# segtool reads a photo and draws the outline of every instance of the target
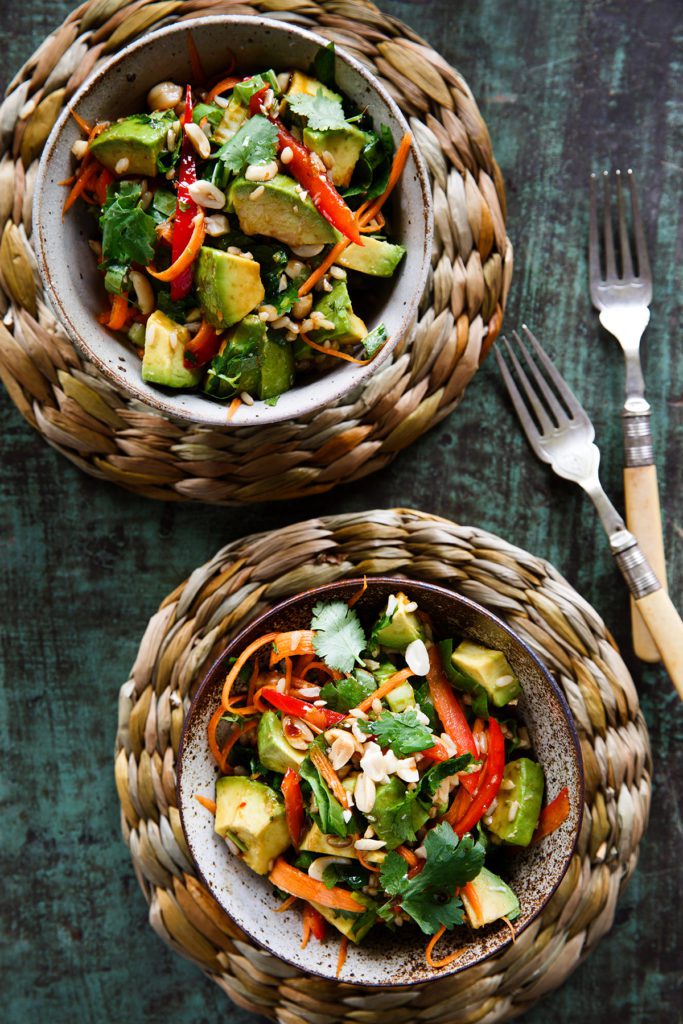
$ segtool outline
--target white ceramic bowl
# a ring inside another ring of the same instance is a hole
[[[146,92],[159,81],[169,77],[181,83],[192,79],[187,39],[190,32],[210,77],[225,69],[228,48],[236,54],[239,70],[252,71],[268,67],[307,69],[319,48],[328,44],[324,38],[284,22],[246,16],[217,16],[185,21],[159,30],[125,48],[90,77],[59,118],[47,142],[38,171],[33,214],[36,253],[41,276],[58,318],[87,358],[123,392],[172,417],[213,426],[232,427],[273,423],[303,416],[332,403],[369,377],[412,327],[429,268],[432,233],[431,194],[427,169],[415,145],[390,203],[393,235],[408,251],[394,279],[379,283],[367,319],[369,330],[383,320],[390,339],[374,361],[364,367],[345,363],[323,376],[285,392],[274,407],[261,402],[241,407],[231,421],[226,420],[227,403],[218,403],[198,393],[161,391],[142,381],[138,356],[95,319],[105,305],[105,291],[87,240],[94,235],[91,218],[79,202],[62,222],[65,188],[59,185],[73,170],[72,144],[82,136],[69,110],[74,110],[89,123],[146,109]],[[397,106],[377,80],[354,58],[337,48],[336,75],[340,90],[369,112],[375,125],[388,124],[397,143],[409,127]]]

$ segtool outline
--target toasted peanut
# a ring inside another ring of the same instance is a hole
[[[148,93],[147,100],[150,110],[155,111],[161,111],[173,108],[183,100],[183,91],[181,86],[169,81],[163,81],[152,88]]]
[[[139,271],[130,271],[129,277],[134,289],[140,310],[143,315],[152,313],[156,305],[155,297],[153,289],[147,277]]]
[[[245,178],[250,181],[263,182],[273,179],[278,174],[278,166],[277,161],[273,160],[265,164],[252,164],[247,167],[245,173]]]
[[[196,152],[201,158],[206,159],[210,156],[211,150],[209,141],[200,127],[192,122],[185,124],[184,130],[186,135],[190,140]]]
[[[193,200],[200,206],[211,209],[221,210],[225,207],[226,201],[225,193],[220,190],[217,186],[206,180],[198,180],[189,185],[188,190]]]

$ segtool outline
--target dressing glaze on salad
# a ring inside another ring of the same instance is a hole
[[[184,88],[167,80],[148,92],[148,111],[91,126],[76,118],[87,137],[73,145],[78,167],[70,180],[65,212],[79,199],[91,207],[98,236],[91,241],[110,301],[100,319],[110,330],[125,333],[142,358],[142,380],[165,388],[199,389],[212,398],[231,401],[231,415],[242,402],[266,401],[272,404],[299,379],[325,371],[339,359],[362,364],[371,360],[388,339],[383,323],[369,332],[359,313],[381,279],[392,278],[406,250],[390,240],[383,208],[405,165],[412,139],[407,135],[396,145],[387,126],[377,125],[335,87],[333,46],[320,51],[309,72],[258,70],[248,75],[229,74],[210,86],[195,58],[197,81]]]
[[[305,944],[312,935],[323,941],[328,924],[343,934],[339,970],[349,941],[359,943],[373,927],[417,926],[429,939],[426,956],[431,967],[446,966],[459,952],[437,961],[432,951],[444,932],[465,924],[475,929],[500,920],[510,922],[521,912],[517,896],[503,879],[508,851],[537,842],[562,824],[570,811],[567,788],[543,809],[545,781],[516,708],[521,685],[503,653],[467,640],[436,638],[429,617],[402,592],[391,595],[381,616],[367,631],[353,607],[363,588],[347,603],[335,601],[315,605],[309,629],[266,634],[248,646],[232,664],[208,729],[208,743],[219,768],[214,801],[196,797],[215,817],[215,830],[253,871],[267,876],[289,905],[301,906]]]

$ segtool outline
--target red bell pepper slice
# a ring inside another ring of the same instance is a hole
[[[298,853],[304,822],[304,806],[300,783],[300,775],[290,767],[286,772],[281,784],[281,790],[284,798],[286,822],[294,846]]]
[[[181,121],[181,129],[183,136],[181,155],[179,166],[177,193],[177,208],[173,224],[172,249],[172,264],[180,257],[186,248],[193,233],[194,221],[198,208],[189,191],[189,186],[197,181],[195,156],[192,144],[184,132],[184,126],[192,121],[193,103],[191,86],[187,85],[185,108]],[[183,299],[191,290],[193,279],[193,269],[191,265],[171,282],[171,300],[176,301]]]
[[[570,808],[569,791],[565,786],[551,802],[542,809],[535,832],[530,843],[534,844],[553,832],[565,821],[569,814]]]
[[[318,941],[324,941],[326,932],[326,923],[320,912],[309,903],[304,903],[303,914],[304,927],[308,927],[309,930]]]
[[[420,755],[429,760],[437,762],[443,762],[449,760],[450,756],[443,743],[437,741],[433,746],[419,752]]]
[[[220,348],[223,339],[210,324],[205,321],[197,333],[186,346],[184,352],[184,365],[190,369],[200,367],[212,360]]]
[[[345,715],[325,708],[318,708],[308,702],[277,690],[268,688],[260,691],[261,697],[273,706],[287,714],[303,719],[321,729],[326,729],[344,720]]]
[[[261,105],[270,87],[267,85],[252,95],[249,101],[249,111],[251,116],[261,113]]]
[[[487,737],[488,745],[488,752],[485,765],[481,773],[481,781],[473,800],[463,815],[455,823],[451,821],[454,830],[460,838],[475,827],[498,793],[502,781],[505,764],[505,740],[501,729],[496,719],[490,717]],[[449,821],[449,814],[444,817]]]
[[[480,756],[471,730],[459,699],[448,682],[444,672],[438,647],[434,644],[429,651],[430,666],[427,676],[432,701],[446,732],[454,742],[457,756],[470,753],[476,761]],[[479,784],[480,771],[461,775],[461,784],[473,795]]]

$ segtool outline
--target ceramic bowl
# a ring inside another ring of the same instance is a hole
[[[534,654],[512,630],[489,611],[462,596],[431,584],[402,579],[373,578],[356,608],[365,624],[370,624],[385,605],[388,594],[400,589],[431,615],[438,637],[462,636],[504,652],[522,684],[519,709],[528,728],[536,756],[546,775],[546,794],[553,798],[565,785],[569,788],[571,811],[561,828],[529,849],[510,849],[506,877],[519,899],[522,913],[512,926],[517,937],[543,909],[560,882],[570,862],[580,828],[583,804],[583,771],[579,744],[567,704],[558,688]],[[213,818],[194,798],[197,793],[214,799],[217,770],[206,741],[208,720],[218,704],[229,659],[266,631],[309,628],[312,608],[318,600],[349,599],[363,581],[355,580],[319,587],[285,601],[251,623],[233,640],[201,684],[185,721],[178,764],[178,800],[184,832],[199,874],[222,908],[251,939],[278,957],[310,973],[335,980],[338,943],[331,937],[324,943],[310,942],[303,952],[300,948],[300,911],[273,913],[279,902],[268,879],[255,874],[230,852],[213,830]],[[464,926],[443,937],[436,952],[439,958],[457,949],[461,953],[446,969],[432,970],[425,961],[426,938],[415,926],[405,926],[394,933],[376,925],[360,946],[350,945],[340,981],[373,986],[408,985],[459,972],[501,951],[511,940],[510,930],[502,922],[474,931]]]
[[[197,393],[160,390],[142,381],[138,356],[96,321],[106,302],[101,276],[86,241],[95,235],[88,210],[79,202],[62,221],[65,188],[59,185],[73,170],[72,144],[81,136],[70,109],[90,123],[146,109],[146,95],[151,86],[168,76],[182,83],[192,78],[187,41],[191,32],[207,74],[213,76],[225,69],[229,49],[237,55],[238,70],[308,68],[319,48],[328,44],[326,39],[282,21],[244,16],[217,16],[181,22],[152,33],[129,46],[95,72],[80,89],[60,117],[47,141],[36,180],[33,220],[38,267],[56,314],[84,355],[121,391],[176,419],[226,427],[266,424],[300,417],[332,403],[368,378],[412,327],[429,268],[432,232],[431,192],[426,166],[414,144],[391,203],[392,233],[408,250],[399,270],[391,281],[379,281],[366,316],[369,330],[383,320],[390,339],[374,361],[363,367],[344,362],[327,374],[284,393],[274,407],[261,402],[242,406],[231,421],[226,420],[227,404],[215,402]],[[368,109],[375,125],[388,124],[396,143],[410,127],[383,86],[353,57],[337,48],[336,73],[339,88],[361,107]]]

